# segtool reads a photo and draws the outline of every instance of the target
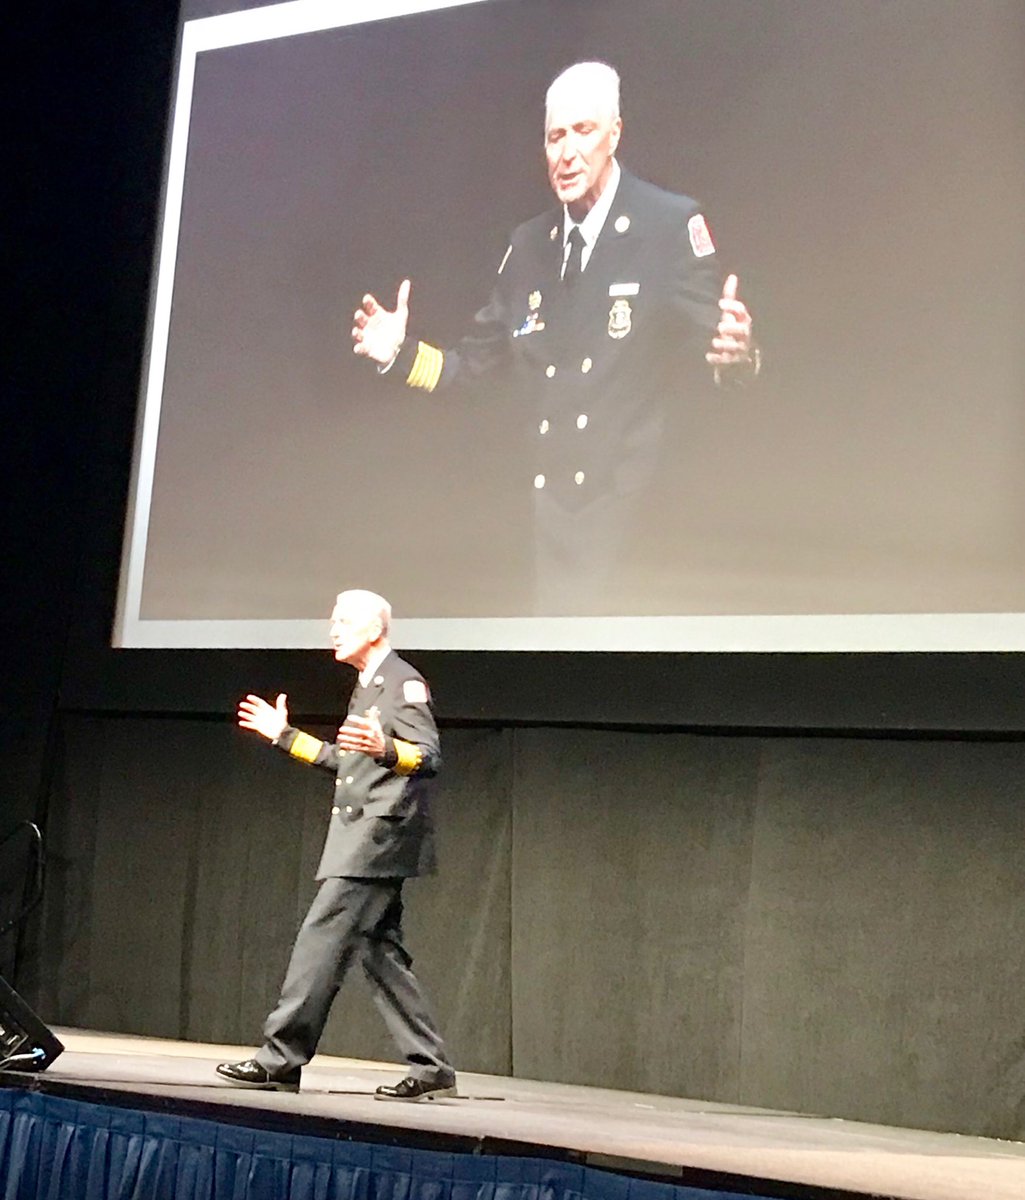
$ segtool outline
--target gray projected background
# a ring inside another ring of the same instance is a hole
[[[736,270],[765,354],[765,370],[754,388],[726,394],[693,379],[679,395],[673,432],[674,508],[651,514],[650,538],[665,549],[659,581],[636,577],[629,598],[581,592],[578,617],[1025,613],[1025,374],[1019,328],[1025,246],[1024,34],[1020,5],[899,0],[894,3],[502,0],[200,51],[196,60],[173,275],[163,372],[147,382],[153,471],[128,533],[121,642],[161,645],[162,630],[183,623],[169,644],[292,644],[281,623],[321,622],[338,587],[356,583],[384,592],[404,618],[446,618],[492,630],[483,644],[501,646],[501,620],[538,617],[530,592],[532,465],[515,399],[490,386],[474,396],[425,396],[391,386],[351,354],[350,318],[366,289],[392,301],[400,278],[412,278],[411,328],[441,346],[460,337],[486,299],[510,229],[550,205],[541,150],[545,86],[566,63],[596,56],[617,65],[623,80],[622,162],[638,175],[703,201],[725,272]],[[192,622],[253,623],[218,638]]]

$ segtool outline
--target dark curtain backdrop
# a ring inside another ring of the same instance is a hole
[[[409,885],[409,940],[459,1063],[465,1069],[814,1112],[885,1123],[1013,1137],[1025,1134],[1025,1007],[1021,1002],[1025,932],[1025,811],[1018,782],[1025,770],[1025,745],[1019,743],[735,737],[607,730],[450,728],[444,732],[446,768],[437,801],[442,873]],[[309,897],[331,790],[327,777],[289,761],[221,719],[71,715],[62,721],[49,810],[51,873],[37,956],[24,968],[22,986],[51,1022],[167,1037],[253,1045],[279,984],[292,937]],[[321,1048],[335,1054],[387,1059],[395,1055],[358,979],[338,1003]]]

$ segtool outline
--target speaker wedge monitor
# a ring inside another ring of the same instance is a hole
[[[38,1072],[46,1069],[64,1051],[64,1046],[10,985],[0,977],[0,1071]]]

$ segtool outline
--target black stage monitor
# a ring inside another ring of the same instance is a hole
[[[0,977],[0,1070],[36,1072],[44,1070],[63,1052],[64,1046],[9,984]]]

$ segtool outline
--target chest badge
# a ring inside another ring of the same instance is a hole
[[[527,300],[528,314],[521,326],[513,332],[513,337],[520,337],[545,329],[545,323],[540,317],[540,307],[543,298],[541,292],[536,289],[530,292]]]
[[[619,298],[614,301],[609,313],[608,332],[609,338],[618,339],[626,337],[630,333],[632,326],[632,310],[629,301],[624,298]]]

